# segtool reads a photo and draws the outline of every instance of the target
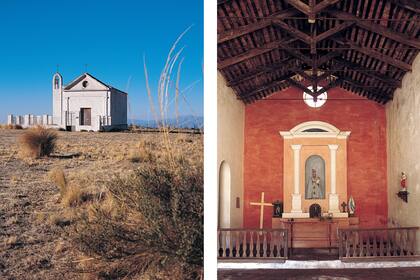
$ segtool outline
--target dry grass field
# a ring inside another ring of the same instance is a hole
[[[89,264],[95,263],[96,258],[80,252],[74,242],[75,229],[79,222],[82,213],[88,212],[91,205],[106,200],[107,183],[120,174],[128,175],[140,167],[150,164],[152,158],[160,158],[165,151],[161,143],[161,133],[112,133],[58,132],[57,148],[52,156],[35,159],[23,157],[20,153],[19,137],[26,131],[20,130],[0,129],[0,279],[99,279],[98,271],[89,270]],[[202,135],[186,134],[169,134],[171,146],[191,162],[202,163]],[[55,156],[55,154],[61,155],[78,154],[78,156],[71,158]],[[60,186],[64,184],[68,190],[64,194]],[[102,279],[119,279],[108,275]]]

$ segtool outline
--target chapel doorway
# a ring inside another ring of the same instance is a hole
[[[91,108],[81,108],[80,121],[80,125],[91,125]]]
[[[223,161],[220,166],[219,173],[219,215],[218,224],[219,228],[230,228],[230,207],[231,207],[230,203],[231,199],[230,200],[231,192],[231,173],[229,164],[225,161]]]

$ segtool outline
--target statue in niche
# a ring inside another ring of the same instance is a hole
[[[325,163],[321,156],[314,155],[309,157],[306,161],[305,166],[305,199],[325,199]]]

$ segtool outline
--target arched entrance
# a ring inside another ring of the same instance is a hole
[[[230,212],[231,204],[230,206],[231,198],[231,179],[230,166],[226,161],[222,161],[219,170],[219,209],[218,224],[219,228],[230,228]]]

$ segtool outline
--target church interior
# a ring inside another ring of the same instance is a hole
[[[420,177],[420,54],[420,3],[415,0],[396,1],[392,0],[218,0],[217,8],[218,52],[218,84],[217,89],[218,121],[218,208],[219,212],[218,249],[219,262],[228,259],[275,259],[282,261],[293,257],[293,250],[319,248],[334,250],[337,259],[344,261],[377,260],[415,260],[420,258]]]

